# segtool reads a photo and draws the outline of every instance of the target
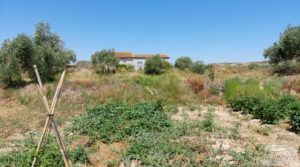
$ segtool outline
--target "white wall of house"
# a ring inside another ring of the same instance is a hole
[[[135,70],[143,69],[145,64],[146,59],[138,58],[140,59],[136,59],[132,58],[134,59],[120,59],[119,64],[124,64],[131,65],[133,66]],[[164,61],[170,62],[169,61],[168,59],[164,59]]]
[[[147,59],[133,59],[133,65],[135,69],[136,70],[143,69],[144,68],[145,60]]]
[[[133,60],[131,59],[120,59],[119,62],[119,64],[123,64],[132,65],[133,67]]]

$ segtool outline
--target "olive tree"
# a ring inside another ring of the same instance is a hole
[[[96,73],[103,74],[109,74],[114,73],[116,72],[116,68],[118,64],[119,60],[115,57],[115,53],[113,49],[107,49],[109,50],[105,50],[99,51],[95,53],[91,56],[91,60],[92,64],[96,71]]]
[[[269,59],[270,63],[274,65],[292,60],[299,60],[300,58],[300,26],[288,26],[288,28],[281,34],[278,42],[274,42],[272,46],[268,48],[264,51],[264,57]]]
[[[198,74],[203,74],[206,68],[206,65],[202,62],[204,61],[197,61],[193,63],[191,67],[191,71]]]
[[[151,74],[149,75],[157,74],[155,75],[163,73],[164,67],[163,61],[161,57],[158,55],[156,55],[146,59],[144,69],[145,74]]]
[[[5,40],[3,44],[0,51],[0,82],[5,85],[11,85],[20,81],[21,81],[21,67],[19,59],[17,58],[15,54],[11,54],[12,52],[12,48],[9,40]]]
[[[33,63],[37,65],[42,79],[46,81],[50,81],[53,80],[55,75],[65,69],[65,65],[69,63],[70,61],[75,60],[76,60],[76,56],[74,52],[66,49],[64,47],[64,43],[56,33],[51,32],[51,28],[49,24],[47,23],[39,23],[36,25],[36,29],[35,34],[33,40],[35,48],[35,53],[33,59]],[[35,78],[34,72],[32,68],[29,69],[31,75],[30,75],[32,79],[36,79]]]
[[[178,58],[175,62],[175,67],[181,70],[183,70],[191,68],[191,67],[193,64],[193,62],[191,58],[189,57],[182,57]]]
[[[41,78],[44,81],[48,81],[53,80],[55,75],[60,72],[65,68],[65,65],[71,61],[76,61],[76,56],[74,52],[70,50],[65,49],[63,42],[57,34],[51,32],[50,25],[46,23],[38,23],[36,26],[36,30],[34,36],[32,37],[22,34],[17,35],[17,37],[11,40],[5,40],[1,46],[0,55],[0,81],[6,85],[10,85],[17,82],[22,80],[21,73],[28,73],[30,78],[34,80],[36,79],[34,71],[32,65],[35,64],[38,66]]]

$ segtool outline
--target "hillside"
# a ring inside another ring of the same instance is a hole
[[[229,104],[223,91],[225,81],[237,77],[244,81],[251,79],[258,81],[260,86],[265,85],[272,85],[272,93],[291,94],[298,98],[298,76],[278,77],[272,76],[269,65],[265,63],[246,63],[233,65],[225,64],[214,64],[215,77],[214,81],[210,81],[208,73],[200,75],[187,71],[171,69],[161,75],[153,76],[145,75],[142,71],[120,72],[110,75],[96,75],[92,69],[82,68],[76,71],[68,72],[64,81],[61,95],[58,102],[55,116],[64,140],[69,150],[76,149],[79,145],[83,148],[78,154],[72,153],[72,160],[77,162],[78,166],[134,166],[138,165],[147,166],[247,166],[300,166],[300,136],[291,130],[289,120],[285,118],[274,124],[265,124],[253,114],[237,112]],[[0,88],[0,159],[8,163],[18,154],[25,153],[28,148],[28,140],[30,140],[34,149],[41,133],[45,119],[44,108],[36,86],[33,82],[17,88]],[[58,81],[57,80],[44,86],[48,100],[52,98]],[[89,158],[80,160],[84,155]],[[21,161],[24,154],[18,157]],[[13,155],[8,157],[7,153]]]

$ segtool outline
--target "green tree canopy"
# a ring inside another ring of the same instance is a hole
[[[204,61],[196,61],[196,63],[195,61],[191,67],[191,71],[193,71],[195,73],[199,74],[203,74],[206,68],[206,65],[202,62]]]
[[[65,49],[63,42],[57,34],[51,32],[50,24],[46,23],[38,23],[36,26],[36,30],[34,35],[32,38],[24,34],[17,35],[17,37],[10,41],[6,40],[2,45],[0,53],[0,81],[6,85],[22,80],[21,74],[25,72],[29,74],[30,78],[34,80],[36,79],[34,71],[32,65],[35,64],[38,66],[41,78],[44,81],[48,81],[53,80],[55,75],[60,72],[65,68],[65,65],[71,61],[76,61],[76,56],[74,52],[70,50]]]
[[[149,58],[147,58],[145,63],[144,72],[147,74],[161,74],[163,72],[164,66],[163,61],[160,57],[159,55],[154,55],[156,56],[153,56]]]
[[[16,56],[15,54],[10,54],[14,51],[12,51],[11,43],[9,40],[5,40],[3,44],[2,45],[0,52],[0,82],[6,85],[10,85],[14,83],[19,82],[21,79],[21,72],[20,74],[21,69],[21,65],[19,60]]]
[[[115,57],[115,53],[113,49],[109,49],[105,50],[99,51],[95,53],[91,56],[91,60],[92,64],[96,70],[96,73],[105,74],[115,73],[116,71],[116,67],[118,64],[119,60]]]
[[[189,57],[182,57],[178,58],[175,62],[175,67],[181,70],[183,70],[191,68],[191,67],[193,64],[193,62],[191,58]]]
[[[273,45],[264,51],[264,57],[269,59],[270,63],[275,65],[281,62],[285,62],[291,60],[297,59],[298,61],[300,58],[300,26],[288,26],[288,28],[281,34],[278,42],[273,43]]]

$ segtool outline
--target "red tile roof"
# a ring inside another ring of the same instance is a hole
[[[134,54],[131,52],[115,52],[115,57],[122,59],[123,58],[134,58],[145,59],[153,56],[155,55],[147,54]],[[163,59],[169,59],[169,56],[165,54],[159,54],[159,56]]]

